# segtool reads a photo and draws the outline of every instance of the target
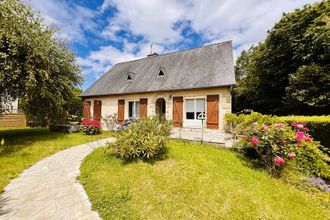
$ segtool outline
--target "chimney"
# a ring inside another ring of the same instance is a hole
[[[154,53],[156,52],[149,54],[148,53],[147,57],[154,57],[158,56],[158,53]]]

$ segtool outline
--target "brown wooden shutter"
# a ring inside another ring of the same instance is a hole
[[[139,115],[140,113],[140,118],[146,118],[147,116],[147,100],[148,102],[147,98],[141,98],[140,101],[140,111]]]
[[[173,97],[173,126],[176,127],[181,127],[183,120],[183,97]]]
[[[86,119],[90,119],[91,113],[90,115],[91,102],[89,101],[84,101],[83,104],[83,117]]]
[[[124,120],[124,116],[125,118],[124,114],[125,108],[125,100],[118,100],[118,117],[117,115],[118,119],[118,123],[122,123]]]
[[[94,100],[93,116],[94,119],[99,120],[101,119],[101,101],[99,100]]]
[[[219,95],[207,95],[207,128],[216,129],[220,128],[219,127]]]

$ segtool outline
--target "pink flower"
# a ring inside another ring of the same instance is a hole
[[[304,125],[302,124],[297,124],[296,127],[302,129],[304,128]]]
[[[308,142],[312,142],[312,138],[308,137],[309,136],[304,136],[304,141]]]
[[[308,131],[309,129],[306,127],[303,128],[304,131]]]
[[[275,165],[280,166],[284,165],[285,164],[285,160],[284,159],[280,157],[277,157],[274,159]]]
[[[85,119],[87,120],[82,120],[82,125],[86,127],[93,128],[93,127],[96,128],[100,128],[101,126],[100,121],[92,119]]]
[[[279,125],[278,123],[278,127],[282,129],[285,128],[285,124],[284,123],[280,123]]]
[[[300,131],[299,131],[297,132],[296,133],[296,140],[301,141],[304,139],[304,132]]]
[[[288,158],[291,159],[295,158],[296,156],[296,154],[292,152],[288,154]]]
[[[292,122],[291,125],[292,127],[296,127],[297,125],[297,123],[296,122]]]
[[[259,142],[258,138],[255,136],[254,135],[251,139],[251,143],[254,145],[257,145]]]

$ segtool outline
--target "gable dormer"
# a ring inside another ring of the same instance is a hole
[[[158,77],[165,77],[166,75],[166,69],[165,68],[161,66],[158,71],[157,76]]]
[[[134,78],[134,73],[130,72],[128,72],[126,76],[126,81],[132,81]]]

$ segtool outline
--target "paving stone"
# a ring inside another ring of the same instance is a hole
[[[203,141],[206,142],[221,144],[224,144],[225,147],[230,147],[232,146],[233,136],[230,134],[223,131],[217,130],[208,129],[204,129],[203,137]],[[202,139],[202,129],[200,128],[184,128],[178,129],[180,128],[174,128],[171,133],[171,137],[177,139],[181,139],[195,141],[201,141]]]
[[[0,200],[3,201],[3,205],[0,209],[0,219],[20,220],[25,219],[41,220],[48,219],[100,219],[97,213],[92,211],[90,202],[83,188],[75,179],[79,174],[79,168],[84,157],[85,157],[95,149],[102,146],[107,142],[113,141],[113,138],[108,138],[76,146],[62,151],[40,161],[22,173],[18,178],[14,179],[5,187],[5,191],[1,196]]]

